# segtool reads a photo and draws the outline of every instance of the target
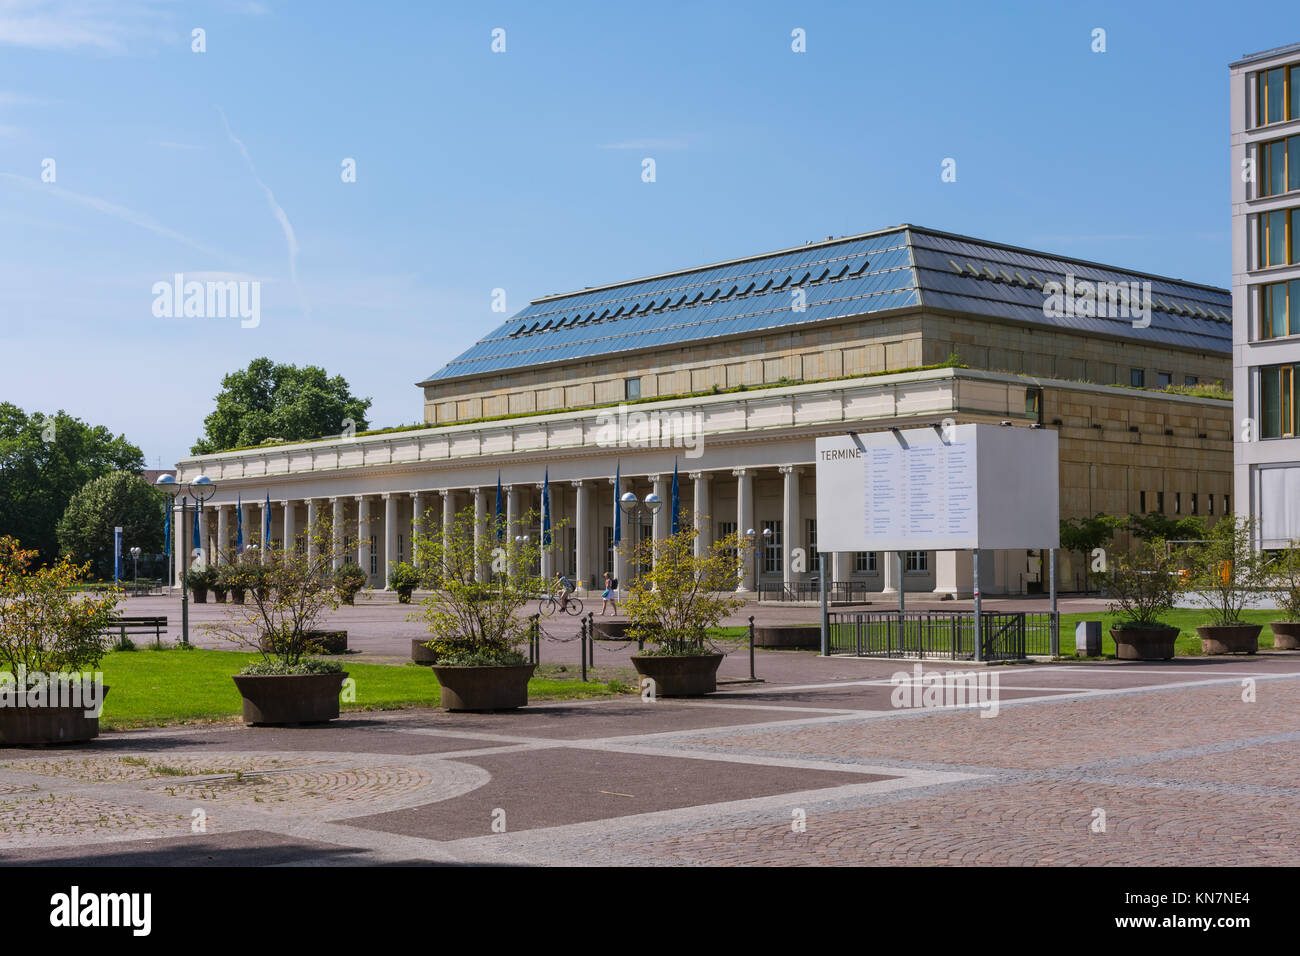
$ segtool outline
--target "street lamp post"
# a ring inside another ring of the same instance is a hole
[[[173,501],[179,496],[182,503],[182,512],[180,530],[183,539],[185,530],[185,518],[188,512],[188,502],[192,498],[195,504],[195,522],[201,517],[203,503],[212,497],[216,490],[215,485],[206,475],[199,475],[185,486],[181,485],[172,474],[163,474],[156,480],[156,486],[172,497]],[[182,584],[182,644],[189,644],[189,611],[187,575],[189,563],[188,559],[189,555],[188,549],[182,548],[181,552],[182,558],[181,576]]]
[[[130,553],[133,559],[133,591],[138,597],[138,560],[141,553],[141,548],[137,546],[130,547]]]
[[[635,529],[633,551],[634,558],[638,557],[641,530],[640,525],[640,516],[647,515],[653,518],[661,508],[663,503],[659,496],[653,492],[647,494],[643,500],[638,498],[634,492],[628,491],[620,497],[619,504],[623,514],[633,521]],[[639,576],[640,564],[638,559],[636,565],[636,576]]]
[[[772,528],[763,528],[760,544],[760,537],[753,528],[747,529],[746,535],[753,552],[754,587],[756,594],[760,595],[761,600],[759,555],[762,548],[772,539]]]

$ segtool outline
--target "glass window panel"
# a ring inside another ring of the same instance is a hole
[[[1263,144],[1264,160],[1264,170],[1262,196],[1274,195],[1285,191],[1285,174],[1286,154],[1284,140]]]
[[[1290,119],[1300,119],[1300,65],[1290,67],[1289,76],[1290,101],[1289,116]]]
[[[1290,227],[1286,242],[1287,261],[1293,264],[1300,261],[1300,242],[1296,241],[1297,234],[1300,230],[1300,208],[1290,210]]]
[[[1300,278],[1289,282],[1289,293],[1287,297],[1287,313],[1288,317],[1287,324],[1288,334],[1300,334]]]
[[[1280,367],[1264,367],[1260,372],[1261,437],[1266,438],[1276,438],[1281,436],[1280,381]]]
[[[1276,68],[1261,75],[1260,100],[1260,113],[1263,123],[1268,124],[1282,121],[1284,114],[1284,72],[1282,68]]]
[[[1287,147],[1286,151],[1287,155],[1286,163],[1287,167],[1287,191],[1300,190],[1300,136],[1292,136],[1286,141]],[[1298,95],[1295,99],[1300,100]]]
[[[1294,366],[1283,366],[1280,370],[1281,429],[1281,434],[1285,436],[1294,435],[1294,405],[1295,401],[1294,384]]]
[[[1276,337],[1288,334],[1287,329],[1287,307],[1286,284],[1279,283],[1264,287],[1268,320],[1266,333],[1268,337]]]

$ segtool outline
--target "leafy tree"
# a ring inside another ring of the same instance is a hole
[[[354,397],[345,378],[337,375],[330,378],[321,367],[274,363],[268,357],[253,359],[247,368],[227,375],[222,379],[222,389],[216,397],[216,409],[204,419],[205,435],[190,448],[193,454],[209,454],[237,447],[258,445],[270,439],[289,441],[312,440],[344,432],[349,419],[357,432],[369,428],[366,416],[372,400]]]
[[[1155,512],[1146,514],[1131,514],[1123,520],[1123,528],[1139,540],[1192,541],[1201,540],[1206,536],[1207,528],[1205,521],[1200,516],[1187,516],[1177,519]]]
[[[162,550],[164,495],[149,485],[138,473],[115,471],[89,481],[74,494],[57,525],[57,536],[62,553],[77,562],[90,562],[92,570],[102,579],[110,578],[113,570],[113,542],[115,525],[123,528],[123,561],[131,546],[139,546],[145,553],[156,553]]]
[[[1108,609],[1119,616],[1117,626],[1127,628],[1157,628],[1166,627],[1162,620],[1174,607],[1183,585],[1180,573],[1180,554],[1170,551],[1162,539],[1153,539],[1140,542],[1132,553],[1118,555],[1114,563],[1111,590],[1114,599]]]
[[[115,436],[104,426],[92,426],[62,411],[50,416],[36,411],[30,415],[13,404],[0,402],[0,535],[11,535],[39,553],[41,561],[52,562],[58,552],[56,527],[74,493],[92,479],[116,470],[136,472],[144,468],[143,452],[121,435]]]
[[[1060,537],[1061,547],[1068,552],[1080,554],[1083,562],[1085,589],[1089,586],[1091,561],[1089,556],[1096,548],[1104,548],[1110,544],[1114,537],[1116,531],[1123,521],[1120,517],[1099,513],[1089,518],[1073,519],[1062,519],[1060,523]]]
[[[1266,556],[1253,547],[1255,521],[1251,517],[1228,514],[1221,517],[1201,542],[1186,546],[1185,559],[1192,569],[1186,587],[1193,604],[1210,611],[1215,626],[1230,626],[1246,623],[1241,614],[1259,589],[1268,583]]]

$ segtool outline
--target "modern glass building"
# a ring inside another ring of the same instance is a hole
[[[1234,494],[1259,522],[1259,545],[1265,548],[1279,547],[1300,537],[1300,439],[1297,432],[1297,369],[1300,365],[1300,47],[1299,43],[1244,57],[1230,66],[1231,104],[1234,393],[1236,428],[1234,443]]]

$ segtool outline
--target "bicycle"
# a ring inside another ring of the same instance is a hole
[[[539,601],[538,609],[540,614],[550,618],[560,607],[560,600],[553,594],[549,594],[542,597]],[[575,616],[580,616],[583,610],[582,603],[577,597],[570,593],[564,611],[570,615]]]

